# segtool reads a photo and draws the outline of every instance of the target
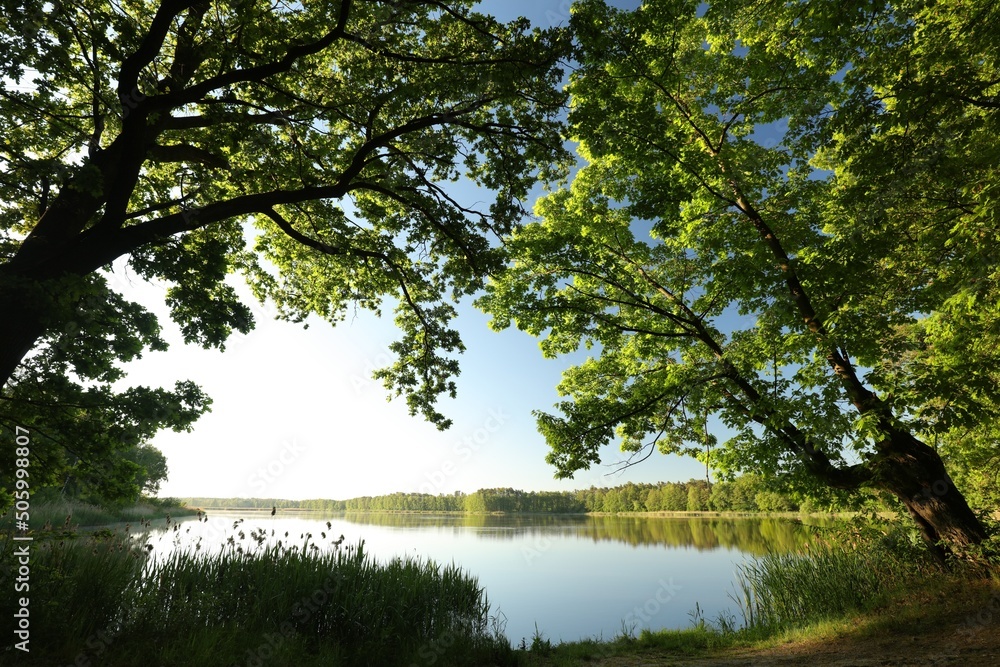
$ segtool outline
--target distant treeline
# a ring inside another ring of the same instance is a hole
[[[695,511],[748,512],[816,511],[821,509],[811,500],[800,500],[766,488],[761,479],[751,475],[744,475],[730,482],[709,483],[704,480],[692,480],[681,483],[638,484],[630,483],[610,488],[592,488],[575,491],[525,491],[509,488],[482,489],[470,494],[459,492],[437,495],[399,492],[381,496],[367,496],[345,500],[318,499],[297,501],[267,498],[188,498],[183,500],[190,506],[241,509],[268,508],[334,511],[386,511],[544,513]]]

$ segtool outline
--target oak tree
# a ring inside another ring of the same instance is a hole
[[[705,417],[725,426],[730,437],[712,452],[712,464],[724,472],[746,471],[800,486],[885,489],[902,502],[937,555],[983,541],[985,528],[956,487],[931,442],[934,434],[996,419],[998,348],[997,266],[1000,75],[1000,13],[991,1],[743,1],[648,0],[633,12],[614,10],[598,0],[575,4],[571,23],[580,42],[580,67],[572,74],[570,131],[587,163],[572,180],[537,203],[538,221],[516,232],[511,245],[516,261],[481,301],[499,328],[515,325],[539,337],[548,357],[588,348],[593,356],[564,373],[558,414],[537,413],[558,476],[568,476],[599,461],[599,447],[618,438],[633,457],[659,451],[698,455],[706,445]]]
[[[533,30],[523,18],[506,24],[474,11],[472,0],[319,0],[300,3],[263,0],[25,0],[4,3],[0,20],[0,424],[31,429],[34,484],[50,482],[68,469],[87,467],[123,484],[134,478],[120,454],[140,445],[160,428],[186,429],[209,406],[209,399],[189,381],[170,389],[119,386],[121,363],[165,347],[156,317],[118,294],[109,279],[112,268],[167,284],[166,301],[187,342],[220,349],[233,331],[248,332],[254,325],[250,309],[237,296],[230,275],[246,280],[257,298],[273,300],[283,317],[298,322],[312,314],[336,323],[353,306],[379,311],[384,302],[393,304],[401,338],[393,346],[398,361],[380,376],[417,411],[443,427],[449,422],[434,406],[438,395],[453,393],[461,340],[451,325],[453,300],[476,290],[504,256],[496,238],[509,232],[523,216],[523,201],[538,177],[566,159],[557,119],[564,102],[560,64],[569,44],[565,29]],[[471,194],[453,186],[462,177],[480,189]]]

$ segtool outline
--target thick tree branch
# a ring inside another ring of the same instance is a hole
[[[147,153],[152,162],[176,162],[195,163],[219,169],[229,169],[229,163],[226,158],[196,146],[185,144],[173,144],[161,145],[157,144],[150,147]]]
[[[154,98],[157,106],[174,108],[199,101],[212,91],[245,82],[259,82],[276,75],[290,71],[299,60],[321,52],[344,37],[351,7],[353,0],[342,0],[337,21],[334,28],[317,40],[289,48],[280,60],[244,69],[234,69],[215,76],[176,92]]]
[[[79,241],[67,256],[53,259],[72,273],[86,274],[146,244],[157,244],[174,235],[198,229],[217,222],[254,214],[264,214],[275,206],[299,203],[316,199],[340,199],[347,191],[346,185],[315,186],[294,190],[278,190],[257,194],[245,195],[168,215],[138,224],[120,228],[104,227],[95,227],[81,234]]]
[[[151,63],[160,52],[166,37],[173,22],[180,13],[194,6],[204,0],[162,0],[149,29],[137,50],[124,60],[118,76],[118,97],[124,109],[131,109],[141,95],[138,88],[138,80],[141,70]]]
[[[850,473],[833,465],[828,456],[814,445],[808,435],[801,432],[795,425],[785,418],[781,418],[775,423],[776,412],[767,406],[763,395],[743,373],[726,357],[724,349],[704,324],[683,301],[662,285],[642,266],[636,265],[636,270],[655,289],[668,298],[690,318],[690,323],[696,332],[695,337],[708,347],[723,367],[726,375],[741,391],[753,407],[744,409],[750,418],[790,444],[794,450],[805,456],[807,462],[814,472],[823,476],[832,484],[849,484],[855,486],[861,481],[855,481],[856,476],[862,469]]]
[[[889,409],[879,398],[862,383],[854,366],[831,338],[821,318],[813,307],[809,296],[801,282],[790,258],[780,240],[757,209],[750,203],[735,180],[730,180],[738,208],[751,223],[772,254],[788,288],[790,296],[806,327],[817,336],[826,349],[828,363],[841,381],[849,398],[861,414],[875,411],[886,428],[891,426],[892,417]]]
[[[185,131],[213,127],[220,125],[229,124],[241,126],[270,124],[275,125],[286,125],[290,122],[288,114],[283,111],[273,111],[257,114],[225,113],[210,116],[200,115],[172,116],[162,124],[163,131]]]

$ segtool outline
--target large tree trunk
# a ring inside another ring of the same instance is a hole
[[[910,434],[897,430],[882,446],[878,459],[875,479],[879,480],[881,486],[896,495],[904,504],[921,531],[922,537],[936,557],[943,562],[950,553],[961,551],[986,539],[987,531],[954,484],[936,451]]]
[[[7,286],[0,285],[0,392],[7,383],[17,367],[34,346],[45,330],[43,308],[39,301],[28,294]]]

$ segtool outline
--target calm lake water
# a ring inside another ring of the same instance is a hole
[[[364,542],[366,551],[378,560],[407,556],[457,564],[476,577],[485,588],[494,613],[506,618],[506,633],[515,644],[525,637],[529,643],[537,628],[547,639],[568,641],[591,637],[612,638],[625,628],[639,630],[690,627],[696,604],[710,622],[727,609],[739,616],[732,598],[737,564],[769,550],[786,551],[805,544],[810,530],[793,520],[592,516],[478,516],[411,514],[291,514],[210,512],[207,522],[186,518],[173,530],[153,530],[147,539],[157,555],[198,544],[201,551],[218,551],[231,536],[237,544],[252,545],[251,533],[266,536],[266,542],[303,545],[305,533],[321,548],[336,548],[331,543],[344,535],[344,545]]]

